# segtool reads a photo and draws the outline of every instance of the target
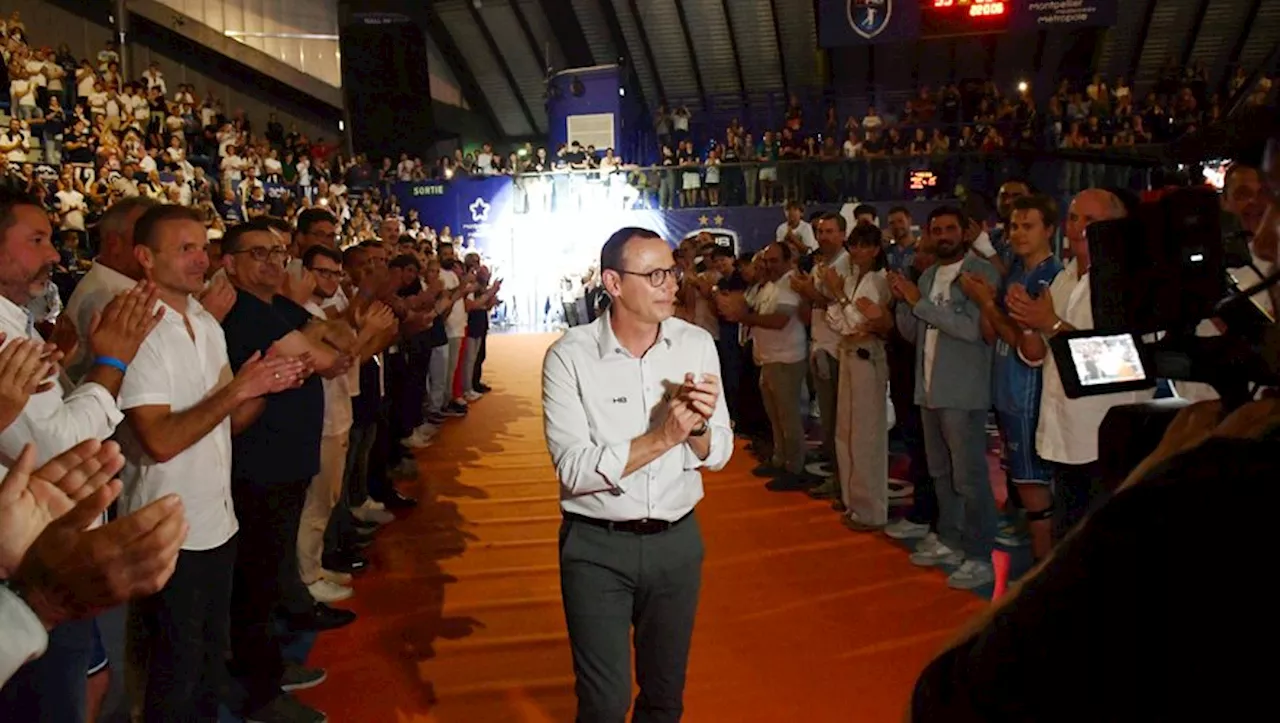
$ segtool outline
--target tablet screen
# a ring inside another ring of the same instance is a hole
[[[1133,336],[1128,334],[1084,337],[1068,339],[1068,345],[1080,384],[1085,387],[1146,380],[1147,376]]]

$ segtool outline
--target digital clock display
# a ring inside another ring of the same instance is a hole
[[[921,4],[922,37],[940,37],[997,32],[1002,32],[1008,29],[1012,0],[923,0]]]

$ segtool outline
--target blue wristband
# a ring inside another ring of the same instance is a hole
[[[127,363],[117,358],[108,356],[97,356],[94,360],[94,365],[99,365],[108,366],[116,369],[123,373],[127,372],[128,367]]]

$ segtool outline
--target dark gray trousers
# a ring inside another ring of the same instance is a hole
[[[636,723],[671,723],[681,720],[687,663],[699,593],[704,549],[698,522],[692,515],[665,532],[644,536],[615,531],[568,519],[562,523],[559,539],[562,595],[573,656],[578,704],[577,723],[623,723],[630,705],[632,636],[634,630],[636,677],[640,689],[632,719]]]

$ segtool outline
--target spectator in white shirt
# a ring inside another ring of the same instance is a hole
[[[8,162],[14,164],[26,163],[29,150],[29,140],[28,136],[21,126],[21,122],[15,117],[10,120],[9,128],[0,136],[0,153],[4,154]]]
[[[407,154],[402,153],[397,169],[397,177],[400,182],[409,182],[413,180],[414,162],[410,160]]]
[[[88,210],[86,202],[82,193],[71,185],[68,176],[58,178],[55,198],[60,219],[60,231],[75,231],[81,234],[85,234],[85,214]]]
[[[99,51],[97,55],[98,65],[99,72],[105,73],[112,63],[118,63],[120,59],[118,51],[118,44],[114,41],[107,41],[103,50]]]
[[[778,226],[775,235],[775,241],[789,243],[794,256],[800,256],[818,248],[818,243],[811,224],[803,218],[804,205],[793,200],[786,205],[786,220]]]
[[[640,692],[635,705],[637,720],[677,719],[680,715],[688,656],[700,585],[703,546],[694,507],[704,494],[699,468],[720,469],[731,456],[732,438],[726,406],[720,394],[719,365],[713,341],[705,331],[673,317],[679,269],[666,242],[650,231],[628,227],[614,234],[602,249],[600,268],[612,306],[593,323],[570,329],[547,353],[543,368],[544,428],[561,487],[561,584],[577,682],[579,720],[622,721],[631,705],[633,641]]]
[[[884,270],[885,260],[880,229],[869,224],[856,226],[848,240],[849,270],[843,274],[834,266],[826,265],[823,274],[823,284],[836,298],[824,310],[827,323],[839,336],[839,399],[832,414],[838,419],[824,422],[837,428],[835,441],[840,500],[846,512],[841,522],[853,531],[879,530],[888,522],[888,365],[884,338],[873,332],[867,312],[878,318],[888,317],[887,306],[891,298]],[[822,220],[823,232],[841,216],[831,213],[832,221]]]
[[[247,361],[232,378],[223,332],[219,323],[192,295],[203,291],[208,261],[204,220],[195,209],[168,205],[151,207],[136,223],[137,257],[147,279],[154,283],[165,318],[140,348],[121,385],[120,401],[127,423],[120,431],[128,459],[120,508],[126,513],[142,508],[165,495],[176,494],[184,500],[189,529],[172,578],[161,592],[137,602],[131,611],[146,632],[144,659],[149,670],[141,703],[145,720],[187,720],[216,718],[227,642],[237,526],[231,498],[231,438],[233,426],[248,424],[262,409],[260,397],[297,386],[304,365],[299,360],[280,357]]]
[[[28,76],[19,74],[14,76],[10,82],[10,89],[11,107],[14,111],[14,118],[24,120],[42,117],[43,113],[37,102],[37,84]]]
[[[143,340],[159,320],[160,313],[153,314],[156,293],[148,285],[139,285],[109,303],[90,339],[94,363],[82,384],[73,390],[64,388],[60,381],[31,396],[17,419],[0,432],[0,453],[13,460],[29,444],[34,445],[37,465],[84,441],[107,439],[122,418],[115,401],[123,375]],[[10,343],[21,338],[41,339],[25,306],[36,295],[44,291],[60,255],[51,243],[52,229],[40,200],[14,190],[0,190],[0,324],[0,329]],[[0,704],[6,710],[26,710],[30,700],[41,700],[42,714],[60,720],[84,720],[84,696],[66,696],[66,689],[50,690],[45,686],[62,685],[55,676],[37,674],[15,694],[19,700]],[[53,631],[54,636],[67,636],[51,647],[84,662],[74,651],[88,649],[93,628],[81,625]],[[88,670],[75,670],[78,664],[59,655],[44,657],[39,664],[56,669],[70,667],[68,673],[82,689]]]
[[[153,61],[146,70],[142,72],[142,77],[146,83],[148,91],[155,89],[159,89],[162,96],[167,94],[167,88],[163,73],[160,69],[158,62]]]
[[[1099,431],[1107,412],[1113,407],[1151,399],[1152,392],[1127,392],[1068,399],[1053,354],[1045,354],[1042,393],[1036,440],[1039,457],[1056,465],[1055,484],[1054,538],[1059,540],[1084,517],[1087,512],[1104,497],[1102,469],[1098,463]],[[1122,218],[1127,214],[1124,205],[1113,193],[1100,189],[1089,189],[1077,195],[1070,206],[1066,223],[1066,238],[1073,257],[1054,280],[1048,292],[1033,299],[1018,285],[1011,286],[1008,293],[1009,315],[1022,327],[1038,331],[1045,341],[1064,331],[1093,329],[1093,319],[1089,276],[1091,251],[1084,230],[1095,221]]]
[[[770,461],[760,465],[752,472],[758,476],[772,477],[765,487],[777,491],[798,490],[810,487],[814,481],[804,471],[806,447],[799,400],[808,367],[805,328],[799,317],[800,298],[791,285],[796,257],[790,244],[774,242],[762,252],[757,262],[761,276],[766,282],[750,300],[733,296],[719,295],[716,300],[721,316],[750,328],[756,360],[760,367],[760,387],[766,411],[773,429],[773,449]]]

